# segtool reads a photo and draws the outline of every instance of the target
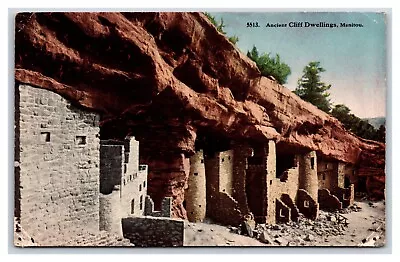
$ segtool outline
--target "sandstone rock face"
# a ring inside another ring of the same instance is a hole
[[[184,167],[184,159],[194,154],[196,144],[204,147],[211,146],[215,150],[226,150],[226,145],[235,140],[259,142],[275,139],[279,150],[316,151],[318,155],[354,164],[369,174],[384,176],[385,148],[384,144],[361,139],[346,131],[339,121],[299,98],[289,90],[270,79],[262,77],[256,65],[227,40],[201,13],[21,13],[16,16],[15,39],[15,80],[54,91],[80,106],[98,111],[102,115],[101,128],[101,139],[124,138],[127,134],[134,135],[140,142],[142,163],[149,164],[149,193],[155,201],[165,196],[172,196],[174,200],[174,216],[186,217],[182,202],[188,175]]]

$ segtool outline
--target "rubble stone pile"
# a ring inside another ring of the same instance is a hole
[[[231,232],[249,236],[257,239],[263,243],[275,246],[302,246],[315,245],[316,240],[321,238],[325,239],[325,242],[328,242],[328,237],[333,236],[344,235],[344,233],[347,229],[348,223],[346,218],[338,212],[330,212],[320,211],[316,220],[312,220],[305,218],[301,213],[297,223],[293,221],[286,223],[273,225],[259,224],[253,228],[249,235],[249,224],[244,224],[240,227],[231,227]],[[347,208],[340,212],[350,213],[348,212],[357,212],[362,209],[355,204]]]

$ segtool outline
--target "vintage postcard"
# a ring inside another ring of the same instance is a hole
[[[385,134],[387,74],[387,17],[384,12],[363,12],[50,12],[18,13],[15,17],[15,171],[14,245],[18,247],[68,247],[72,246],[113,247],[255,246],[259,247],[296,246],[330,246],[381,247],[385,245]]]

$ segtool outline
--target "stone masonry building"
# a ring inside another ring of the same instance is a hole
[[[99,177],[100,161],[99,116],[95,113],[85,112],[75,107],[69,102],[58,94],[42,89],[26,85],[19,85],[16,89],[15,120],[15,216],[23,229],[37,242],[48,243],[52,235],[57,234],[74,237],[79,230],[94,231],[98,230],[99,220]]]
[[[124,237],[129,239],[135,246],[183,246],[183,221],[171,219],[172,198],[164,198],[160,212],[154,209],[154,205],[147,193],[147,165],[139,165],[139,142],[133,137],[128,137],[123,141],[100,141],[99,115],[76,107],[63,97],[51,91],[18,83],[16,90],[15,109],[15,205],[16,245],[63,246],[85,245],[90,246],[127,246],[131,245]],[[22,236],[26,236],[30,241],[22,241]],[[157,240],[153,239],[155,235],[159,236]],[[144,227],[147,233],[143,232]]]
[[[114,141],[101,141],[100,150],[100,230],[109,230],[122,235],[121,218],[129,216],[143,216],[145,207],[145,198],[147,194],[147,165],[139,165],[139,142],[133,137],[127,137],[124,142]]]
[[[157,246],[182,246],[184,235],[184,221],[171,218],[172,206],[172,198],[163,198],[160,211],[155,210],[153,201],[147,194],[147,179],[148,169],[147,165],[139,165],[139,142],[133,137],[128,136],[124,141],[105,140],[101,141],[100,152],[100,218],[99,225],[101,230],[109,231],[113,233],[127,238],[136,246],[152,247]]]
[[[202,221],[206,216],[217,222],[225,224],[238,225],[244,221],[253,219],[258,223],[266,223],[273,224],[292,220],[296,221],[301,213],[308,218],[313,219],[317,217],[319,208],[330,210],[343,208],[352,204],[354,200],[354,187],[350,182],[345,188],[345,164],[338,161],[327,162],[322,158],[318,162],[318,157],[315,151],[305,151],[291,152],[283,149],[272,140],[264,144],[236,143],[231,143],[231,150],[203,154],[203,150],[198,150],[195,155],[190,158],[190,164],[194,163],[194,171],[189,173],[188,186],[185,197],[186,207],[188,211],[188,220],[193,221]],[[206,201],[200,203],[199,196],[206,195]],[[193,210],[202,215],[192,216]],[[203,168],[202,159],[205,159]]]

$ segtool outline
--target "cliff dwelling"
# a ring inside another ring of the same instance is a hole
[[[155,210],[153,201],[147,194],[147,180],[148,166],[139,164],[139,142],[129,135],[123,141],[99,140],[99,115],[76,107],[56,93],[27,85],[17,85],[18,94],[16,101],[16,120],[17,124],[16,157],[18,163],[15,174],[16,192],[15,217],[21,230],[22,227],[33,243],[38,243],[42,246],[67,245],[71,244],[83,234],[97,236],[82,244],[96,246],[108,241],[107,245],[128,246],[132,243],[138,246],[181,246],[183,242],[183,222],[171,219],[172,198],[164,198],[160,210]],[[99,232],[107,232],[102,239]],[[168,233],[159,229],[168,229]],[[149,232],[153,232],[150,238]]]
[[[368,191],[383,199],[385,174],[385,144],[360,138],[347,131],[339,121],[298,97],[277,82],[261,75],[255,63],[242,54],[200,13],[33,13],[20,13],[16,19],[15,106],[15,209],[16,231],[26,242],[15,245],[66,246],[75,245],[102,246],[180,246],[184,245],[185,223],[209,222],[240,228],[244,223],[273,226],[301,220],[316,220],[321,211],[336,211],[353,206],[356,191]],[[221,47],[215,51],[201,46]],[[366,188],[374,182],[377,186],[372,190]],[[188,22],[194,31],[186,30]]]

